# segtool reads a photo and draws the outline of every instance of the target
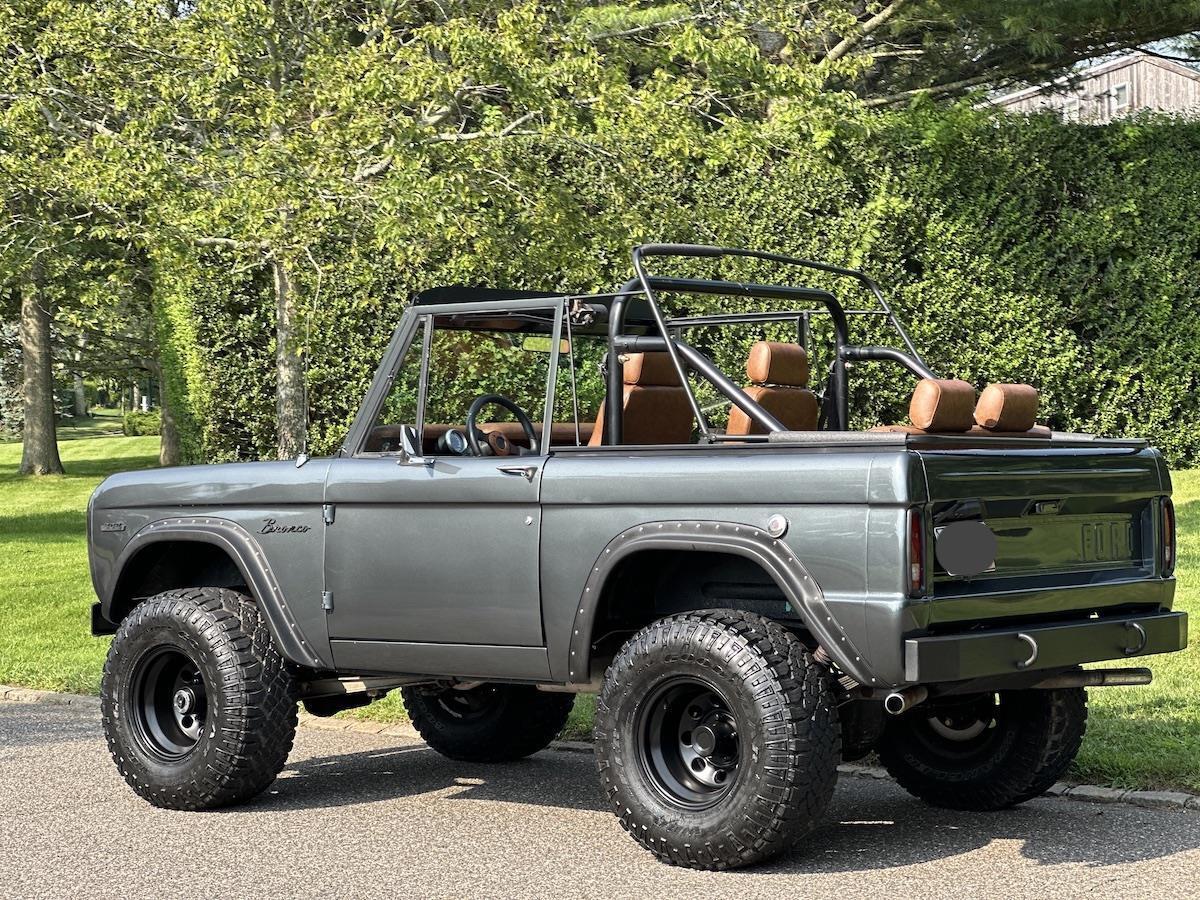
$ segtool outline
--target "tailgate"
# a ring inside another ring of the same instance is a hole
[[[994,567],[970,578],[952,575],[932,559],[930,624],[1010,617],[1096,611],[1117,606],[1158,606],[1174,592],[1156,570],[1160,498],[1169,493],[1169,484],[1153,448],[1070,447],[921,450],[929,498],[927,524],[934,538],[947,523],[981,518],[997,537]]]

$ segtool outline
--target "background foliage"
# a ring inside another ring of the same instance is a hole
[[[819,145],[809,133],[781,136],[758,159],[677,164],[675,175],[629,185],[626,197],[588,166],[563,165],[552,181],[522,187],[537,206],[560,204],[561,231],[546,229],[499,252],[479,252],[455,237],[412,262],[388,253],[368,262],[329,244],[321,253],[322,291],[308,337],[313,449],[329,452],[340,440],[407,298],[417,290],[448,283],[572,290],[611,289],[628,277],[627,247],[639,240],[701,240],[757,247],[861,266],[883,282],[919,349],[936,370],[975,382],[1024,380],[1040,388],[1045,419],[1059,429],[1150,436],[1179,465],[1200,461],[1200,401],[1195,388],[1200,365],[1200,171],[1192,163],[1200,149],[1200,125],[1150,119],[1102,128],[1062,125],[1048,118],[1017,120],[973,111],[918,109],[839,121]],[[274,412],[267,332],[272,303],[268,286],[213,269],[206,276],[197,337],[204,349],[202,383],[223,386],[199,442],[206,457],[270,455]],[[903,420],[910,382],[886,364],[859,365],[852,380],[858,425]],[[738,372],[751,334],[735,331],[701,341],[728,371]],[[422,222],[474,217],[479,197],[446,197]],[[796,278],[787,272],[727,264],[721,272],[692,263],[691,271],[738,277]],[[817,277],[803,280],[835,289],[847,304],[870,302],[851,285]],[[856,333],[863,341],[897,339],[857,321]],[[497,210],[519,227],[522,208]],[[529,155],[542,147],[527,143],[510,151]],[[591,199],[603,191],[610,202],[602,208]]]
[[[58,367],[78,355],[89,374],[151,376],[162,385],[164,461],[241,459],[336,449],[404,305],[415,292],[444,283],[574,291],[610,290],[629,277],[628,248],[646,240],[714,242],[776,250],[864,268],[884,284],[934,370],[975,381],[1027,380],[1043,391],[1045,419],[1058,428],[1151,436],[1177,465],[1200,461],[1196,372],[1198,124],[1153,118],[1094,128],[932,103],[981,85],[1055,73],[1078,59],[1189,30],[1200,4],[1050,0],[999,5],[965,0],[770,2],[410,2],[406,0],[229,0],[163,4],[160,0],[14,0],[0,11],[0,158],[0,287],[52,307]],[[857,425],[902,420],[909,383],[883,364],[863,364],[853,378]],[[740,370],[750,333],[697,337],[730,372]],[[762,279],[796,277],[764,267],[698,264],[668,270]],[[855,301],[853,285],[806,278]],[[896,341],[856,319],[862,340]]]
[[[20,433],[22,415],[20,350],[17,327],[13,324],[0,321],[0,440]]]

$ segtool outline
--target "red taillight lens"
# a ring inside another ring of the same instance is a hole
[[[1162,552],[1163,574],[1168,575],[1174,571],[1176,557],[1176,538],[1175,515],[1173,504],[1170,498],[1164,498],[1162,504]]]
[[[909,580],[909,595],[914,596],[923,595],[925,582],[924,525],[923,517],[919,509],[909,509],[909,550],[908,554]]]

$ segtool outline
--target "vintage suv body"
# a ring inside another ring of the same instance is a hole
[[[114,475],[96,491],[87,514],[96,634],[115,633],[101,689],[106,730],[116,763],[136,791],[160,806],[195,809],[240,802],[265,788],[287,760],[298,702],[325,716],[401,687],[413,722],[432,747],[458,760],[510,760],[543,748],[562,727],[576,691],[599,691],[595,739],[602,787],[625,828],[663,860],[708,869],[751,863],[796,843],[818,819],[832,793],[838,761],[876,751],[904,787],[935,804],[995,809],[1041,794],[1068,766],[1083,736],[1086,686],[1148,683],[1148,669],[1081,670],[1080,664],[1178,650],[1186,645],[1186,615],[1173,611],[1174,524],[1168,471],[1146,442],[1054,433],[1035,425],[1036,394],[1022,386],[990,386],[977,405],[971,385],[933,378],[873,282],[858,272],[769,254],[689,245],[646,245],[634,251],[635,278],[612,295],[569,296],[463,289],[427,291],[406,311],[342,447],[333,458],[176,468]],[[650,276],[648,256],[792,264],[859,281],[879,302],[879,310],[847,310],[825,289]],[[867,361],[897,364],[919,378],[909,425],[849,430],[850,368]],[[795,328],[795,340],[753,343],[743,389],[699,349],[740,328],[757,334]],[[659,294],[785,300],[784,310],[666,317]],[[850,316],[872,312],[896,329],[907,349],[850,344]],[[815,316],[832,346],[820,397],[807,388]],[[495,404],[513,411],[516,423],[483,421],[480,411]],[[721,403],[730,409],[723,429],[708,422]]]

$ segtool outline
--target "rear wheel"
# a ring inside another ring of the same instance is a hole
[[[886,770],[910,793],[934,805],[954,809],[988,811],[1015,805],[1043,794],[1064,774],[1080,748],[1087,721],[1086,692],[1081,688],[1053,690],[1025,690],[951,697],[923,704],[889,721],[878,751]]]
[[[566,723],[574,702],[574,694],[540,691],[530,685],[480,684],[471,686],[410,687],[402,689],[403,702],[413,725],[427,744],[442,755],[453,759],[476,762],[501,762],[519,759],[544,749],[558,734]]]
[[[675,615],[646,627],[626,644],[608,670],[597,707],[595,733],[597,765],[606,798],[630,836],[665,862],[701,869],[725,869],[759,862],[793,846],[812,828],[831,798],[837,775],[839,732],[831,676],[794,635],[764,617],[736,611],[716,610]]]
[[[164,592],[142,603],[121,623],[108,653],[102,681],[101,709],[108,746],[120,772],[134,791],[158,807],[193,810],[213,808],[245,801],[269,786],[287,761],[298,719],[292,679],[252,599],[225,589],[199,588]]]

